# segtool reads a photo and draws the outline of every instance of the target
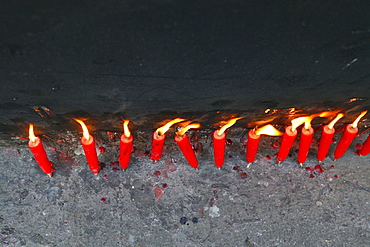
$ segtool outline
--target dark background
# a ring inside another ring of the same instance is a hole
[[[224,109],[247,111],[255,109],[294,107],[300,108],[315,107],[334,107],[354,97],[362,98],[361,106],[368,107],[370,67],[370,7],[368,1],[191,1],[35,1],[13,1],[1,1],[0,12],[0,53],[0,122],[3,129],[13,125],[37,120],[40,116],[33,110],[43,106],[52,110],[57,116],[63,114],[100,116],[137,119],[147,114],[155,114],[167,110],[181,112],[187,111],[210,112]]]

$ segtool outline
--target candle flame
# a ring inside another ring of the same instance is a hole
[[[34,131],[33,124],[30,124],[29,127],[29,138],[31,141],[31,142],[35,143],[36,141],[36,136],[34,135]]]
[[[272,136],[282,136],[283,134],[282,132],[278,130],[270,124],[266,125],[262,127],[255,130],[255,134],[258,135],[263,135],[261,134]]]
[[[241,117],[237,117],[239,118],[235,118],[231,119],[224,125],[218,130],[217,129],[217,133],[220,137],[226,130],[227,129],[236,123],[236,121],[240,120],[241,119],[243,118]]]
[[[125,137],[128,138],[129,138],[131,134],[129,129],[128,126],[128,125],[130,121],[128,120],[124,120],[123,126],[124,132]]]
[[[174,119],[170,121],[163,126],[157,129],[156,132],[160,135],[162,135],[166,133],[172,125],[173,125],[180,122],[184,121],[186,120],[181,118],[177,118],[175,119]]]
[[[307,116],[309,117],[299,117],[292,120],[291,119],[292,129],[293,133],[296,129],[296,128],[305,123],[308,122],[308,123],[310,127],[310,123],[313,118],[312,116]]]
[[[89,132],[86,126],[83,121],[75,118],[73,118],[74,120],[80,124],[83,130],[83,137],[87,140],[91,139],[90,138]]]
[[[355,120],[352,124],[352,127],[355,128],[357,127],[358,123],[360,120],[368,111],[364,111],[360,113],[360,114]]]
[[[193,123],[195,124],[190,124],[182,128],[178,131],[175,133],[179,136],[181,136],[185,134],[187,130],[196,128],[200,128],[202,126],[198,123]]]
[[[343,113],[339,113],[336,117],[336,118],[331,121],[328,125],[328,127],[330,130],[334,128],[335,123],[341,118],[345,116],[344,115]]]

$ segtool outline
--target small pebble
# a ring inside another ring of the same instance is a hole
[[[187,217],[181,217],[180,219],[180,223],[184,225],[184,223],[185,225],[187,221]]]
[[[323,203],[320,201],[316,201],[316,206],[322,206]]]
[[[226,139],[226,145],[231,146],[232,144],[232,140],[230,139]]]
[[[193,217],[192,220],[193,223],[198,223],[199,221],[197,217]]]

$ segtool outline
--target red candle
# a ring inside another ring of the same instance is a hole
[[[120,154],[119,159],[120,165],[124,171],[128,166],[130,161],[131,153],[132,153],[133,141],[134,139],[129,130],[128,126],[129,120],[125,120],[123,125],[124,131],[120,138]]]
[[[226,134],[225,132],[220,135],[217,132],[219,131],[215,130],[212,136],[213,140],[214,158],[215,164],[219,169],[223,166],[224,162],[225,149],[226,143]]]
[[[335,150],[334,155],[334,160],[341,158],[347,150],[350,145],[355,137],[357,135],[358,131],[357,125],[359,121],[367,112],[368,111],[363,111],[356,119],[352,124],[348,124]]]
[[[311,144],[313,138],[314,130],[311,126],[307,130],[304,126],[301,131],[300,141],[298,153],[298,161],[302,167],[302,165],[305,162],[309,152]]]
[[[289,126],[285,128],[285,132],[283,136],[283,139],[281,143],[279,151],[277,155],[277,159],[279,166],[281,162],[286,159],[293,144],[297,135],[297,130],[292,128],[292,126]]]
[[[94,138],[93,136],[89,134],[88,130],[84,122],[78,119],[73,119],[76,121],[80,124],[83,130],[83,135],[81,139],[81,143],[90,169],[96,176],[99,173],[100,169],[99,163],[97,155],[95,143]]]
[[[186,119],[177,118],[175,119],[170,121],[163,126],[157,129],[152,135],[152,148],[151,152],[150,159],[154,160],[155,162],[159,160],[161,157],[163,151],[164,143],[166,137],[166,133],[172,125],[183,121]]]
[[[180,149],[184,155],[190,166],[198,170],[198,161],[196,157],[195,153],[189,140],[185,132],[191,128],[200,128],[200,124],[191,124],[187,126],[176,132],[176,134],[174,138]]]
[[[308,117],[300,117],[292,120],[291,122],[291,126],[286,127],[282,142],[281,143],[279,151],[277,155],[277,160],[279,165],[284,160],[285,160],[288,155],[297,135],[297,131],[296,128],[310,119],[312,119],[312,116]]]
[[[212,136],[213,141],[214,157],[215,164],[219,169],[223,166],[224,162],[225,151],[226,141],[226,135],[225,133],[226,129],[230,127],[235,124],[237,120],[242,119],[240,118],[234,118],[230,120],[218,130],[214,131],[214,132]]]
[[[261,135],[263,134],[273,136],[280,136],[284,134],[282,133],[272,126],[272,125],[269,124],[257,129],[251,129],[248,133],[248,139],[247,146],[246,159],[249,164],[248,166],[250,166],[250,164],[254,162],[256,154],[257,154],[259,144]]]
[[[332,112],[326,111],[328,112],[323,112],[309,116],[310,117],[305,117],[304,126],[301,131],[300,141],[298,153],[298,161],[302,167],[304,162],[305,162],[309,152],[311,144],[313,138],[314,130],[311,126],[311,121],[316,117],[328,117],[330,116],[334,113]]]
[[[317,158],[319,161],[320,162],[324,160],[329,152],[330,146],[332,142],[335,131],[334,126],[337,121],[345,115],[341,113],[339,113],[334,120],[332,120],[329,124],[324,126],[322,130],[321,138],[319,144],[318,152],[317,154]]]
[[[52,177],[52,173],[56,170],[52,167],[54,165],[48,158],[40,138],[35,136],[34,133],[33,128],[33,124],[30,124],[29,129],[29,137],[30,141],[29,141],[28,145],[36,160],[39,166],[43,172],[51,177]]]
[[[370,133],[368,137],[366,140],[362,145],[361,149],[358,152],[359,155],[361,156],[365,156],[369,154],[370,152]]]

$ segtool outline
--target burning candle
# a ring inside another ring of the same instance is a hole
[[[223,166],[224,162],[225,149],[226,143],[226,135],[225,131],[230,127],[235,124],[237,120],[241,119],[241,117],[237,118],[234,118],[230,120],[218,130],[215,130],[212,136],[213,140],[214,158],[215,164],[219,169]]]
[[[322,113],[315,114],[308,117],[305,117],[304,126],[301,131],[300,141],[299,145],[298,156],[298,161],[300,164],[301,167],[305,161],[306,161],[311,144],[313,138],[314,130],[311,126],[311,121],[316,117],[327,117],[331,116],[334,112],[320,112]]]
[[[34,135],[33,124],[30,124],[29,129],[29,141],[28,145],[36,160],[38,164],[42,171],[50,177],[52,177],[52,173],[56,170],[52,167],[54,165],[48,158],[40,138]]]
[[[159,128],[153,133],[152,138],[152,148],[151,152],[150,159],[154,160],[155,162],[159,160],[161,157],[163,151],[164,143],[166,137],[166,133],[172,125],[183,121],[186,120],[181,118],[177,118],[175,119],[170,121],[163,126]]]
[[[284,134],[275,128],[270,124],[269,124],[257,129],[251,129],[248,133],[248,139],[247,146],[246,159],[249,164],[248,165],[249,168],[250,164],[254,162],[256,154],[257,154],[259,144],[261,135],[280,136]]]
[[[334,160],[341,158],[347,150],[350,145],[357,134],[358,133],[358,129],[357,127],[358,123],[363,116],[367,113],[367,111],[363,111],[355,120],[352,124],[348,124],[346,127],[344,132],[335,150],[334,155]]]
[[[277,155],[277,159],[279,166],[283,160],[285,160],[288,155],[297,135],[297,131],[296,128],[305,122],[306,118],[307,117],[298,117],[300,118],[293,119],[291,122],[291,126],[286,127],[285,130],[278,154]]]
[[[366,140],[362,145],[360,150],[358,152],[359,156],[365,156],[369,154],[370,152],[370,133],[368,137]]]
[[[301,133],[299,146],[298,155],[298,162],[300,163],[300,167],[306,161],[311,144],[313,138],[314,130],[309,123],[309,126],[302,128]]]
[[[318,152],[317,154],[317,158],[319,161],[320,162],[325,159],[329,151],[333,138],[335,131],[334,126],[337,121],[345,115],[341,113],[339,113],[334,120],[332,120],[329,124],[324,126],[322,130],[321,138],[319,144]]]
[[[132,153],[133,141],[134,139],[129,130],[128,126],[129,120],[124,120],[123,126],[124,132],[121,136],[120,139],[120,152],[119,161],[120,165],[124,171],[128,166],[130,161],[131,153]]]
[[[200,128],[200,124],[190,124],[177,131],[175,136],[174,138],[180,149],[184,155],[190,166],[196,169],[198,169],[198,161],[196,157],[195,153],[189,140],[186,134],[186,131],[192,128]]]
[[[81,143],[90,169],[96,176],[99,173],[100,169],[99,163],[96,150],[95,142],[93,136],[89,134],[88,130],[84,122],[78,119],[73,119],[80,124],[83,130],[83,135],[81,139]]]

